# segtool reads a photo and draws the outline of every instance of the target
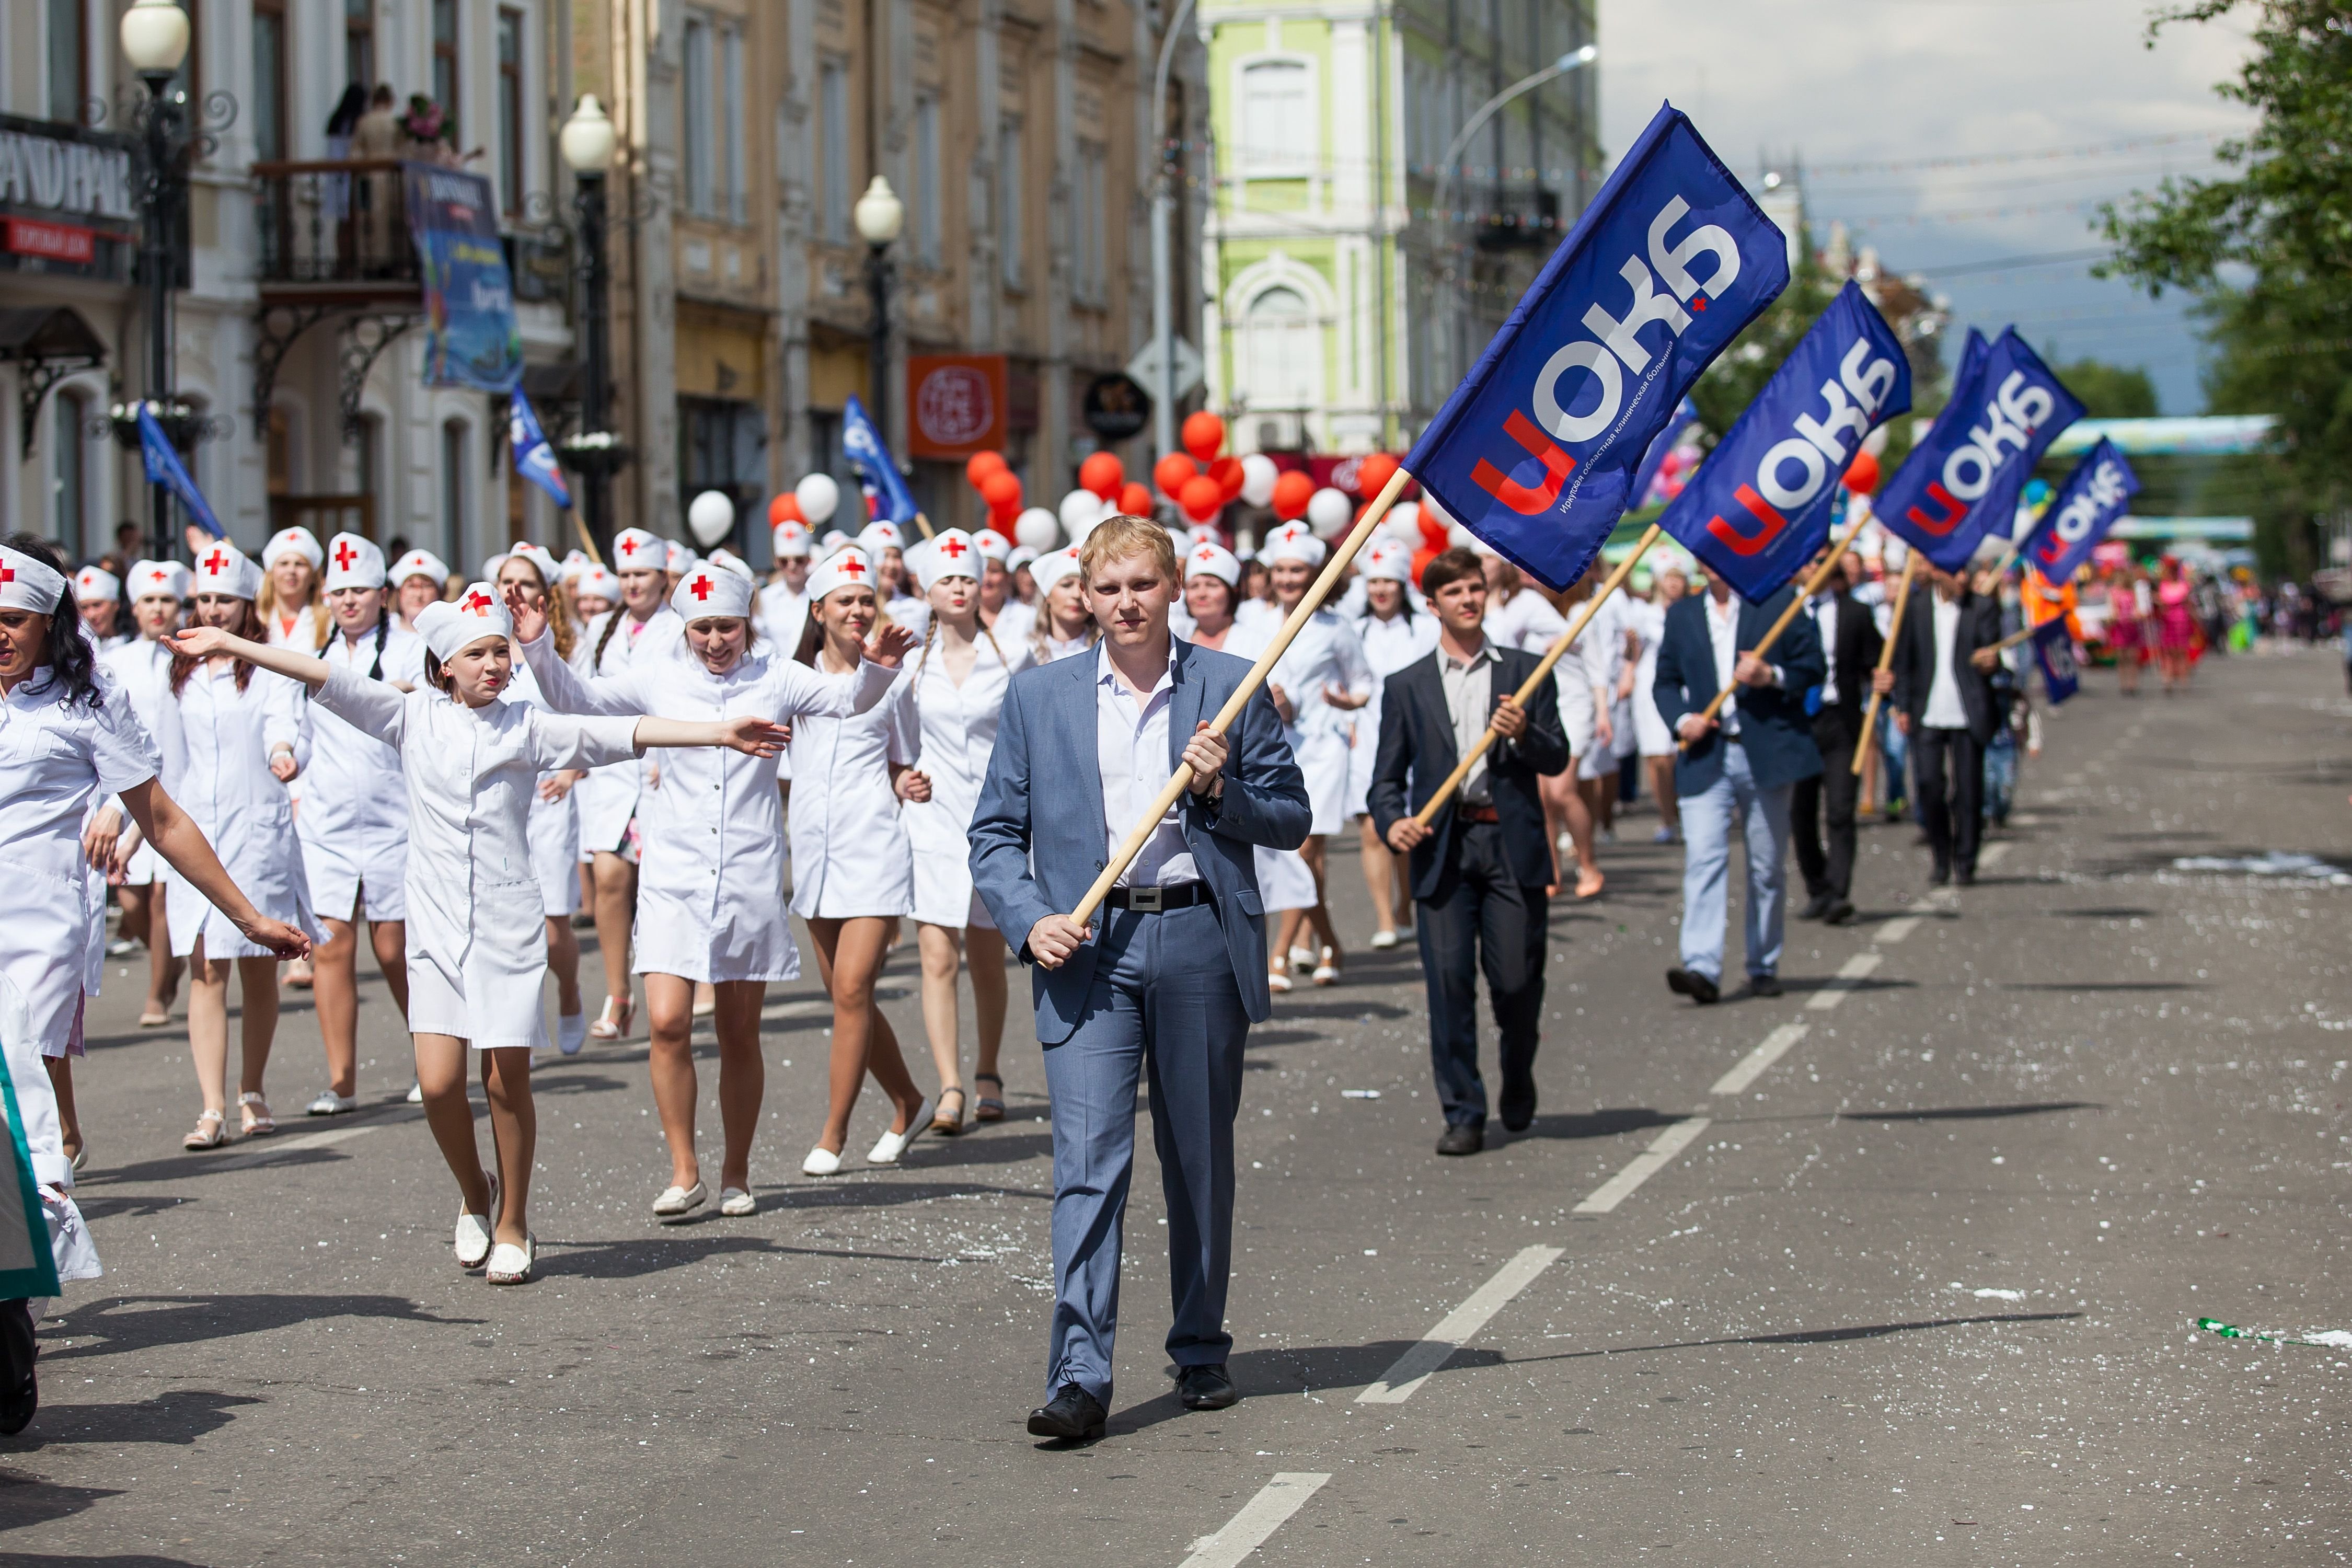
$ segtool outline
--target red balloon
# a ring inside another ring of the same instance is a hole
[[[1304,516],[1316,489],[1311,475],[1292,469],[1277,477],[1271,500],[1272,509],[1279,519],[1288,521]]]
[[[1244,473],[1240,459],[1231,457],[1222,457],[1209,463],[1207,476],[1218,483],[1223,501],[1229,502],[1239,495],[1244,480]]]
[[[976,489],[985,490],[984,481],[992,474],[1008,471],[1008,465],[1001,454],[994,451],[981,451],[968,459],[965,471],[968,482]]]
[[[990,526],[996,531],[1009,538],[1013,536],[1017,519],[1022,510],[1020,502],[1017,499],[1007,504],[991,504],[989,508]]]
[[[1215,414],[1203,410],[1189,416],[1181,426],[1181,436],[1183,447],[1197,459],[1204,463],[1216,457],[1223,448],[1226,434],[1223,421]]]
[[[1376,497],[1393,477],[1401,466],[1397,458],[1386,453],[1376,452],[1360,459],[1358,465],[1357,486],[1360,494],[1367,500]]]
[[[1119,492],[1118,502],[1120,512],[1125,515],[1149,519],[1152,510],[1152,497],[1149,488],[1139,482],[1127,482]]]
[[[1418,525],[1424,550],[1432,555],[1447,548],[1450,541],[1450,530],[1447,524],[1437,519],[1428,507],[1424,507],[1419,515]]]
[[[1196,521],[1205,521],[1215,516],[1222,508],[1224,500],[1223,490],[1214,479],[1205,474],[1199,474],[1186,481],[1179,497],[1180,504],[1186,516]]]
[[[772,527],[787,521],[805,522],[806,519],[795,495],[790,491],[784,491],[772,498],[768,510],[768,517]]]
[[[1172,498],[1179,496],[1184,485],[1199,472],[1198,466],[1192,458],[1181,454],[1170,454],[1160,458],[1152,471],[1154,483],[1160,492]]]
[[[988,474],[979,482],[980,492],[993,512],[1006,507],[1018,508],[1023,497],[1023,487],[1018,477],[1001,466],[996,471]]]
[[[1078,469],[1078,486],[1108,502],[1118,494],[1125,481],[1123,463],[1116,455],[1108,452],[1097,452],[1087,457]]]
[[[1842,481],[1848,490],[1855,494],[1874,493],[1880,480],[1880,466],[1877,458],[1866,450],[1857,453],[1846,469]]]

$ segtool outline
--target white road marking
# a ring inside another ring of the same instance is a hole
[[[1883,963],[1883,955],[1874,952],[1867,952],[1849,956],[1830,984],[1809,998],[1806,1005],[1809,1010],[1828,1010],[1838,1005],[1859,982],[1872,973]]]
[[[1577,1205],[1573,1214],[1608,1214],[1674,1159],[1711,1124],[1710,1117],[1691,1117],[1670,1125],[1622,1171]]]
[[[2004,841],[1984,847],[1978,857],[1978,868],[1981,870],[1990,867],[2003,858],[2013,846],[2011,842]]]
[[[1886,921],[1872,939],[1874,942],[1887,944],[1900,943],[1919,925],[1922,917],[1907,914]]]
[[[1716,1096],[1736,1095],[1743,1091],[1776,1062],[1785,1052],[1807,1035],[1810,1026],[1802,1023],[1790,1023],[1777,1027],[1758,1046],[1714,1084],[1709,1092]]]
[[[1534,1245],[1522,1250],[1394,1363],[1380,1380],[1359,1394],[1358,1403],[1402,1404],[1496,1313],[1565,1253],[1563,1248]]]
[[[205,1163],[210,1168],[232,1168],[259,1163],[281,1154],[330,1146],[378,1131],[379,1123],[345,1126],[314,1133],[286,1137],[271,1136],[257,1142],[249,1142],[236,1152]]]
[[[1181,1568],[1236,1568],[1331,1478],[1328,1473],[1286,1472],[1277,1474],[1216,1533],[1197,1539]]]

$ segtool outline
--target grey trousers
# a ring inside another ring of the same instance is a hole
[[[1166,1351],[1180,1367],[1228,1361],[1233,1339],[1224,1330],[1234,1191],[1233,1128],[1238,1108],[1248,1023],[1215,911],[1203,905],[1161,914],[1105,910],[1097,963],[1084,1016],[1068,1040],[1044,1049],[1054,1136],[1055,1189],[1052,1226],[1056,1295],[1049,1347],[1048,1391],[1075,1381],[1108,1405],[1111,1394],[1124,1215],[1131,1179],[1139,1081],[1149,1081],[1155,1149],[1162,1169],[1173,1320]]]

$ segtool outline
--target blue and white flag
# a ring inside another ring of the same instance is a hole
[[[2065,584],[2126,511],[2141,487],[2123,453],[2105,436],[2078,462],[2021,551],[2046,582],[2057,586]]]
[[[846,397],[843,421],[842,442],[844,453],[859,470],[870,518],[903,524],[913,523],[919,509],[878,431],[855,393]]]
[[[146,402],[141,401],[137,419],[146,482],[165,485],[180,500],[195,522],[216,539],[226,538],[226,533]]]
[[[2011,538],[2018,498],[2042,453],[2061,432],[2083,415],[2084,407],[2011,328],[1978,356],[1965,355],[1950,402],[1883,490],[1874,508],[1877,520],[1945,572],[1965,568],[1987,531]]]
[[[1854,282],[1849,281],[1697,470],[1694,479],[1667,507],[1659,522],[1707,568],[1750,602],[1767,598],[1798,573],[1828,540],[1841,476],[1872,430],[1911,406],[1911,374],[1902,344]]]
[[[1665,458],[1682,435],[1698,417],[1696,406],[1686,395],[1677,405],[1673,414],[1653,439],[1635,474],[1629,494],[1629,506],[1638,509],[1646,502]]]
[[[2031,639],[2042,675],[2048,700],[2053,706],[2063,703],[2079,690],[2078,668],[2074,658],[2073,639],[2064,616],[2056,616],[2036,627]]]
[[[1404,460],[1412,477],[1472,532],[1550,589],[1564,590],[1582,575],[1623,512],[1641,499],[1633,485],[1647,451],[1698,375],[1787,285],[1787,240],[1679,112],[1664,104]]]
[[[510,446],[518,474],[539,486],[561,507],[569,508],[573,504],[554,452],[519,383],[510,394],[509,420]]]

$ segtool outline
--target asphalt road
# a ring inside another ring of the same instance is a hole
[[[375,982],[365,992],[362,1114],[320,1126],[298,1114],[320,1073],[307,999],[289,1007],[271,1084],[286,1132],[203,1156],[176,1147],[197,1106],[183,1039],[133,1030],[138,977],[110,975],[79,1079],[95,1156],[79,1192],[109,1270],[44,1321],[41,1415],[0,1451],[0,1556],[11,1563],[1055,1563],[1181,1564],[1383,1563],[1684,1561],[1752,1563],[2333,1563],[2352,1544],[2343,1410],[2352,1350],[2229,1342],[2192,1327],[2200,1314],[2273,1332],[2352,1328],[2344,1246],[2352,1004],[2345,951],[2352,868],[2352,708],[2326,651],[2208,662],[2193,696],[2121,700],[2104,673],[2057,716],[1977,888],[1931,899],[1909,825],[1866,830],[1854,927],[1792,926],[1785,997],[1698,1008],[1669,995],[1680,852],[1650,847],[1646,806],[1605,856],[1605,899],[1556,913],[1538,1122],[1477,1159],[1441,1161],[1412,950],[1357,954],[1339,987],[1295,992],[1251,1040],[1232,1319],[1244,1404],[1218,1415],[1182,1412],[1164,1380],[1165,1276],[1148,1136],[1139,1155],[1120,1374],[1108,1438],[1076,1452],[1039,1447],[1021,1424],[1043,1393],[1049,1175],[1040,1067],[1016,980],[1012,1122],[819,1184],[796,1173],[822,1117],[825,1013],[812,984],[772,995],[757,1217],[657,1227],[647,1208],[667,1173],[637,1041],[541,1068],[541,1281],[499,1292],[451,1263],[452,1185],[404,1092],[406,1041]],[[919,1039],[909,942],[885,993],[903,1038]],[[1355,861],[1334,868],[1345,931],[1368,932]],[[861,1151],[887,1114],[870,1090],[851,1139]]]

